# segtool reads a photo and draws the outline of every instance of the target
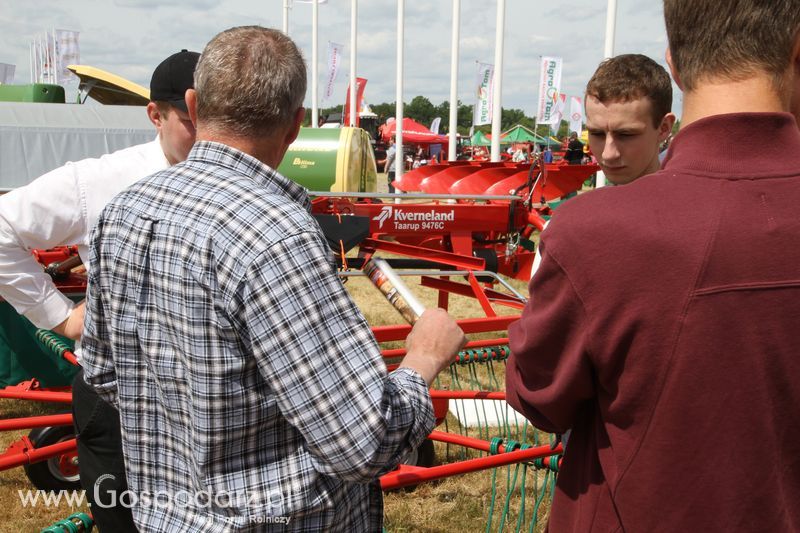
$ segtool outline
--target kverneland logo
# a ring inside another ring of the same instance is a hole
[[[454,221],[455,214],[453,209],[447,212],[440,212],[433,209],[425,211],[415,211],[399,208],[394,208],[391,206],[383,206],[379,214],[371,219],[379,222],[379,229],[382,229],[384,222],[391,218],[396,222],[443,222]]]
[[[384,222],[391,216],[392,212],[392,206],[384,206],[379,214],[371,219],[379,222],[379,229],[383,227]]]

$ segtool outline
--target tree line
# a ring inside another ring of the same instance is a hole
[[[441,117],[439,132],[443,134],[449,133],[449,127],[450,105],[449,101],[444,101],[438,105],[434,105],[427,97],[419,95],[412,98],[410,102],[404,104],[404,115],[429,128],[435,117]],[[525,115],[524,111],[520,109],[513,109],[501,108],[501,130],[505,131],[518,123],[534,131],[534,119]],[[457,130],[459,134],[468,135],[473,120],[473,106],[458,101],[457,122]],[[385,123],[386,119],[395,115],[396,102],[385,102],[377,104],[370,104],[372,111],[378,116],[380,123]],[[343,105],[326,108],[321,108],[319,112],[320,116],[326,116],[332,113],[343,113]],[[556,135],[561,138],[569,134],[567,120],[562,120]],[[551,133],[548,125],[540,125],[535,129],[539,135],[547,135]],[[475,126],[475,131],[491,132],[491,125]],[[310,124],[310,113],[306,113],[306,125]]]

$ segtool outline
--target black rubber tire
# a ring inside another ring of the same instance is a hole
[[[411,466],[430,467],[435,464],[435,455],[434,444],[432,440],[426,438],[417,449],[411,452],[404,463]],[[406,492],[412,492],[420,485],[416,484],[415,485],[411,485],[395,490],[400,490]]]
[[[59,464],[59,456],[50,459],[31,464],[24,465],[24,469],[28,478],[37,489],[58,491],[63,490],[81,490],[79,475],[67,476],[60,471]],[[70,426],[50,426],[52,427],[36,428],[29,433],[28,437],[33,445],[38,448],[75,438],[74,428]]]
[[[433,440],[425,439],[419,447],[410,454],[405,463],[412,466],[425,467],[430,467],[434,465],[435,461],[435,452]]]

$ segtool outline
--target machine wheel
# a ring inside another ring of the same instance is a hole
[[[46,490],[81,490],[77,458],[77,452],[66,453],[40,462],[24,465],[25,472],[30,481],[37,489]],[[36,428],[29,433],[28,438],[35,447],[39,448],[75,438],[73,426],[50,426],[52,427]]]
[[[405,464],[413,466],[424,467],[430,467],[434,465],[435,461],[435,455],[434,444],[432,440],[426,438],[417,449],[412,451],[406,459]],[[405,492],[413,492],[419,485],[410,485],[397,490],[401,490]]]
[[[435,455],[434,444],[432,440],[426,438],[418,448],[410,453],[407,459],[406,464],[413,466],[424,467],[430,467],[434,465],[435,459]]]

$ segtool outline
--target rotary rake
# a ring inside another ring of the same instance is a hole
[[[405,175],[394,184],[404,194],[350,193],[315,193],[312,210],[337,257],[343,281],[363,274],[358,268],[375,255],[383,255],[401,275],[417,278],[426,302],[460,314],[467,298],[479,314],[462,318],[458,322],[471,339],[447,371],[440,375],[431,393],[438,427],[408,462],[380,479],[385,492],[483,470],[491,470],[491,501],[483,506],[487,530],[532,530],[539,521],[543,502],[552,491],[562,449],[556,438],[536,431],[505,403],[504,382],[508,325],[517,319],[526,299],[502,276],[528,281],[534,256],[533,233],[541,229],[551,210],[550,204],[577,190],[597,166],[544,165],[539,158],[529,165],[459,162],[423,167]],[[0,456],[0,470],[24,466],[34,486],[47,490],[78,488],[76,449],[70,413],[0,420],[0,431],[34,430],[14,443]],[[71,293],[85,292],[85,276],[71,270],[77,256],[74,248],[66,247],[39,253],[38,259],[50,270],[60,288]],[[0,390],[0,398],[69,404],[72,396],[68,388],[44,388],[34,379]],[[405,349],[392,347],[406,337],[411,328],[404,323],[372,326],[389,370],[395,368]],[[39,331],[37,340],[57,358],[76,364],[71,344],[49,332]]]

